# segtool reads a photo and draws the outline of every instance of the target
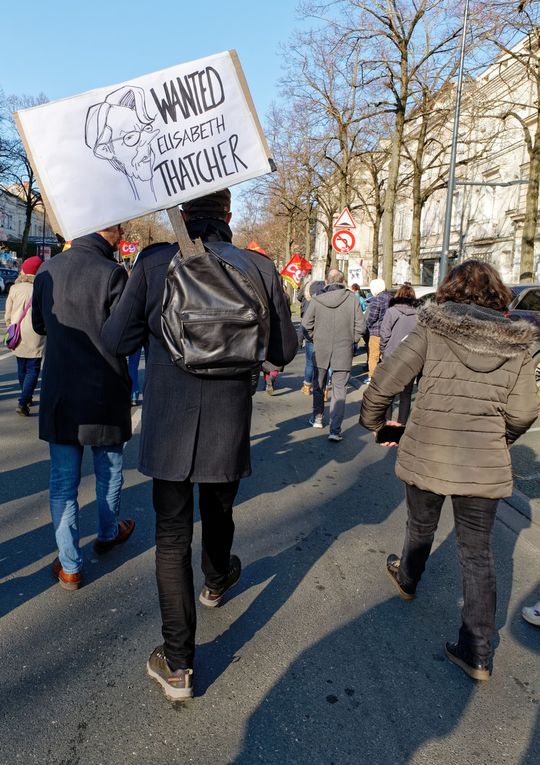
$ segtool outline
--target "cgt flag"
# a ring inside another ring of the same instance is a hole
[[[308,275],[312,268],[311,264],[299,254],[294,254],[288,264],[284,267],[280,273],[281,277],[290,283],[295,289],[299,288],[304,278]]]

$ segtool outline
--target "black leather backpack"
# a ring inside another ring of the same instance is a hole
[[[268,300],[262,276],[253,261],[253,255],[226,242],[205,242],[205,253],[183,258],[178,252],[169,265],[165,288],[162,313],[162,331],[173,363],[192,374],[219,377],[236,377],[256,369],[265,359],[268,346],[270,327]]]

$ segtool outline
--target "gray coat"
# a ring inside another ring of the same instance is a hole
[[[129,355],[146,343],[149,347],[146,365],[139,462],[139,469],[143,474],[169,481],[189,480],[199,483],[231,482],[250,474],[250,427],[252,406],[250,373],[234,378],[207,378],[190,374],[173,365],[165,345],[161,325],[163,294],[168,267],[179,246],[175,244],[158,244],[148,248],[140,254],[118,306],[103,328],[102,339],[109,352],[120,356]],[[297,348],[297,339],[277,272],[271,260],[259,253],[246,251],[245,256],[255,263],[262,276],[267,293],[270,310],[270,339],[267,357],[277,367],[291,362]],[[192,237],[201,233],[205,240],[231,240],[230,229],[222,222],[215,222],[216,232],[211,225],[195,230],[188,221],[188,230]]]
[[[484,307],[447,302],[442,305],[429,304],[419,311],[417,327],[398,347],[390,357],[379,364],[363,398],[360,422],[365,427],[375,432],[384,424],[387,407],[394,397],[423,370],[414,407],[398,449],[396,473],[405,482],[421,489],[440,494],[492,498],[508,497],[512,491],[512,472],[508,446],[530,427],[538,415],[540,402],[536,394],[533,363],[529,350],[535,332],[527,321],[510,321],[497,312]]]
[[[417,312],[415,307],[410,303],[401,302],[392,304],[392,301],[384,316],[380,329],[380,353],[383,358],[391,354],[406,337],[412,332],[416,325],[417,321]]]
[[[339,371],[350,371],[352,364],[354,343],[359,341],[366,329],[366,324],[356,296],[342,285],[331,285],[323,292],[313,297],[308,306],[302,320],[302,325],[306,332],[308,337],[313,340],[317,366],[324,369],[331,369]]]

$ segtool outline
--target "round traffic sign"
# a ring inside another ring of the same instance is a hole
[[[349,230],[338,230],[333,234],[332,243],[333,249],[340,253],[349,253],[355,248],[355,235]]]

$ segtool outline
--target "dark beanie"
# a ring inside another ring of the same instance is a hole
[[[191,218],[219,218],[224,219],[230,211],[231,194],[228,188],[223,190],[182,203],[182,210]]]

